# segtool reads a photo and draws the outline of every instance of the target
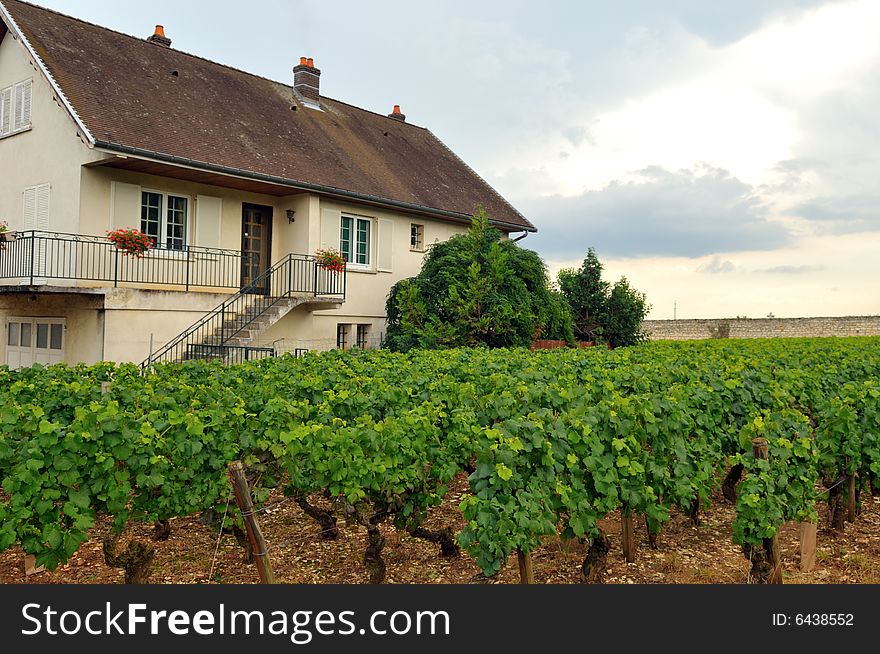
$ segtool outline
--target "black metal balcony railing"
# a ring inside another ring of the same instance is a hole
[[[34,231],[17,232],[15,239],[0,243],[0,279],[19,279],[22,284],[34,285],[45,280],[76,280],[111,283],[115,286],[121,284],[154,285],[182,287],[187,290],[196,288],[239,289],[245,254],[240,251],[188,246],[176,251],[159,245],[140,258],[125,255],[106,237]]]

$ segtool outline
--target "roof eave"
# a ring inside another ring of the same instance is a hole
[[[37,67],[49,84],[54,93],[85,139],[89,147],[95,147],[95,139],[55,79],[42,59],[38,54],[6,7],[4,3],[0,0],[0,16],[15,39],[23,45]]]
[[[313,192],[338,199],[353,200],[379,206],[416,212],[422,214],[470,224],[471,215],[459,212],[450,211],[357,192],[344,189],[313,184],[287,178],[209,163],[106,141],[94,140],[93,144],[95,148],[115,154],[131,155],[149,160],[193,168],[215,173],[270,183],[288,187],[293,190]],[[538,232],[534,226],[526,226],[495,219],[491,219],[492,224],[510,232]]]
[[[524,216],[514,207],[490,184],[474,169],[466,162],[453,150],[434,134],[429,129],[425,128],[428,133],[434,139],[450,154],[464,167],[468,170],[486,186],[502,203],[506,205],[525,222],[531,225],[530,221]],[[537,229],[532,226],[532,229],[526,229],[523,231],[530,231],[537,232]]]

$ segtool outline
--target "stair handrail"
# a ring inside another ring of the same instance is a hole
[[[280,301],[291,296],[294,288],[292,265],[294,260],[313,263],[313,287],[311,291],[315,296],[319,295],[318,264],[314,256],[289,253],[233,296],[227,299],[181,333],[171,341],[155,352],[151,352],[146,360],[142,362],[141,367],[146,368],[161,360],[196,334],[211,322],[220,317],[221,331],[228,311],[230,316],[237,314],[230,308],[247,297],[252,297],[267,287],[271,293],[273,275],[285,266],[291,267],[287,277],[288,283],[285,291],[277,296],[271,296],[273,300],[229,334],[221,332],[221,342],[216,344],[222,346],[274,306]],[[344,298],[345,281],[343,280],[342,293]]]
[[[155,353],[151,352],[146,360],[142,362],[141,367],[147,367],[187,340],[192,334],[196,332],[218,315],[224,315],[227,308],[247,295],[252,295],[259,289],[263,288],[263,283],[270,278],[275,271],[291,259],[293,255],[289,253],[254,280],[247,286],[240,289],[238,293],[224,301],[214,309],[205,314],[202,318],[179,334],[176,338],[168,343]]]

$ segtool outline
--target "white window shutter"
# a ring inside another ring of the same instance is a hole
[[[28,80],[18,83],[15,87],[15,115],[14,130],[20,130],[30,125],[31,120],[32,98],[32,81]]]
[[[50,193],[50,184],[44,184],[36,187],[36,210],[35,229],[39,231],[49,231]],[[34,269],[35,275],[40,276],[44,275],[47,269],[47,244],[45,240],[40,241],[35,249],[35,265]],[[45,279],[40,279],[39,283],[45,283]]]
[[[321,209],[321,230],[320,243],[322,249],[332,248],[339,251],[340,244],[341,211],[330,209]]]
[[[50,184],[44,184],[36,187],[36,200],[35,223],[35,230],[48,231],[49,227],[49,218]]]
[[[196,203],[195,246],[201,247],[216,248],[220,247],[222,213],[222,199],[216,197],[197,195]]]
[[[0,135],[4,135],[10,133],[12,129],[12,113],[13,105],[12,100],[13,88],[9,87],[0,91]]]
[[[25,189],[23,195],[23,222],[24,230],[48,231],[49,223],[49,209],[50,187],[49,183]],[[43,278],[46,268],[46,242],[41,240],[36,243],[33,255],[33,264],[29,263],[33,284],[43,284],[47,281]],[[26,256],[30,262],[31,254],[29,250]]]
[[[111,214],[110,219],[111,229],[126,228],[135,228],[140,229],[141,201],[141,190],[140,186],[115,181],[111,183]]]
[[[23,127],[31,125],[32,119],[32,81],[29,80],[23,84],[23,92],[24,96],[23,105]]]
[[[377,255],[377,271],[391,272],[393,267],[393,243],[394,221],[389,219],[379,219],[378,224]]]
[[[36,214],[37,192],[37,187],[33,187],[24,189],[23,196],[23,227],[24,231],[36,229]]]

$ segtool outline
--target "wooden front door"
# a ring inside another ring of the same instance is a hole
[[[243,204],[242,229],[242,263],[241,286],[244,289],[254,284],[271,266],[271,232],[273,211],[271,207],[249,204]],[[270,280],[264,278],[250,292],[262,294],[268,294],[270,290]]]

